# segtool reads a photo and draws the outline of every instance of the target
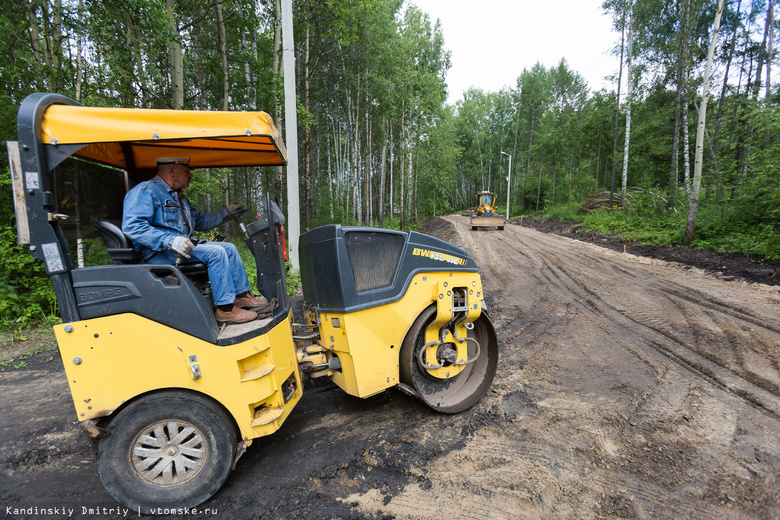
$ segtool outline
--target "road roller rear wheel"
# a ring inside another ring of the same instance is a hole
[[[97,467],[100,478],[109,493],[120,503],[132,511],[147,514],[159,509],[179,509],[194,508],[215,494],[227,479],[235,459],[237,436],[231,417],[217,404],[198,394],[176,390],[169,390],[143,396],[113,417],[107,428],[110,434],[99,439],[97,458]]]
[[[478,341],[479,347],[472,341],[468,341],[468,359],[471,360],[478,352],[478,357],[457,375],[448,379],[437,378],[430,375],[420,365],[417,354],[425,343],[425,329],[436,318],[436,306],[432,305],[420,314],[413,324],[402,345],[400,356],[400,373],[402,383],[411,387],[425,404],[437,411],[450,414],[462,412],[476,404],[489,388],[494,378],[498,360],[498,346],[494,329],[484,312],[474,323],[474,328],[468,331],[468,337]]]

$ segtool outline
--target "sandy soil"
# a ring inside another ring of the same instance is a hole
[[[366,400],[349,397],[330,384],[310,388],[281,431],[252,445],[223,489],[196,512],[175,518],[362,519],[670,518],[780,519],[780,290],[774,286],[724,280],[689,266],[624,253],[510,224],[504,231],[471,231],[466,217],[452,216],[433,224],[429,232],[458,244],[471,253],[483,273],[490,311],[500,342],[501,360],[493,388],[473,409],[455,416],[439,415],[396,389]],[[0,374],[0,518],[121,518],[123,513],[99,483],[88,440],[78,431],[61,362],[32,359],[29,367]],[[65,509],[65,514],[38,515],[32,508]]]
[[[526,217],[522,219],[514,219],[513,223],[538,230],[595,244],[615,251],[622,252],[680,263],[699,268],[724,280],[739,280],[770,285],[780,285],[780,263],[751,257],[746,255],[723,252],[716,252],[677,246],[650,245],[639,242],[628,241],[618,236],[607,236],[582,229],[582,222],[543,218]]]

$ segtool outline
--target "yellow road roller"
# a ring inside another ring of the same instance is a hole
[[[327,224],[299,237],[304,323],[294,323],[285,278],[282,211],[266,196],[262,212],[246,222],[240,211],[227,215],[238,225],[257,266],[257,289],[274,305],[258,319],[240,324],[217,323],[210,285],[202,263],[146,264],[136,245],[121,230],[122,202],[129,188],[156,175],[155,158],[188,156],[196,175],[207,175],[210,168],[285,165],[286,149],[270,117],[262,112],[216,112],[86,107],[60,94],[36,93],[25,99],[18,112],[18,141],[8,143],[19,241],[42,263],[53,284],[62,319],[54,328],[78,420],[96,445],[98,473],[107,490],[120,504],[139,512],[193,507],[215,495],[252,441],[277,431],[303,395],[302,380],[327,377],[349,394],[364,398],[395,387],[442,413],[459,413],[476,404],[492,383],[498,360],[497,338],[484,308],[484,289],[474,261],[462,249],[420,233]],[[79,268],[82,249],[102,239],[108,254],[105,264]]]

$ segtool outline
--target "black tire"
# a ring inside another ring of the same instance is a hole
[[[416,353],[424,344],[425,329],[436,318],[436,305],[431,305],[418,316],[404,340],[400,353],[400,372],[401,382],[412,387],[423,402],[431,408],[442,413],[452,414],[464,411],[476,404],[488,390],[494,378],[498,361],[498,346],[494,328],[484,311],[474,323],[474,328],[468,332],[469,337],[476,339],[480,346],[480,353],[476,361],[466,366],[461,373],[451,379],[439,379],[431,376],[419,366]],[[476,354],[476,348],[468,341],[469,358]]]
[[[181,391],[169,391],[146,396],[132,403],[113,418],[107,427],[110,434],[100,439],[97,457],[98,473],[105,487],[118,502],[134,511],[153,513],[162,509],[179,509],[197,506],[214,495],[225,482],[233,465],[237,443],[237,435],[231,418],[221,407],[199,395]]]

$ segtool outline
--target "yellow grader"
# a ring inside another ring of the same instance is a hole
[[[266,196],[264,210],[246,225],[238,212],[225,217],[236,221],[257,266],[257,290],[276,305],[267,318],[219,327],[215,319],[209,284],[202,264],[146,264],[116,223],[127,189],[155,175],[155,158],[188,156],[197,177],[212,168],[285,165],[286,149],[270,117],[262,112],[215,112],[85,107],[62,95],[39,93],[26,98],[18,112],[18,142],[8,142],[19,240],[43,265],[53,284],[63,322],[54,328],[78,420],[96,445],[97,471],[108,492],[124,506],[142,512],[193,507],[215,495],[252,441],[277,431],[303,395],[302,376],[328,378],[350,395],[365,398],[395,387],[442,413],[459,413],[474,405],[491,386],[499,359],[495,331],[485,311],[483,285],[475,263],[466,252],[443,241],[418,233],[336,225],[321,226],[300,236],[300,259],[305,323],[294,323],[285,278],[282,211]],[[100,231],[111,263],[79,268],[71,250],[94,224]],[[85,183],[87,178],[94,184],[71,216],[62,212],[59,199],[66,183]]]
[[[496,198],[495,193],[488,191],[483,191],[476,194],[476,207],[472,212],[470,223],[472,230],[476,230],[480,228],[484,228],[495,227],[499,230],[503,230],[505,225],[506,219],[497,213]]]

